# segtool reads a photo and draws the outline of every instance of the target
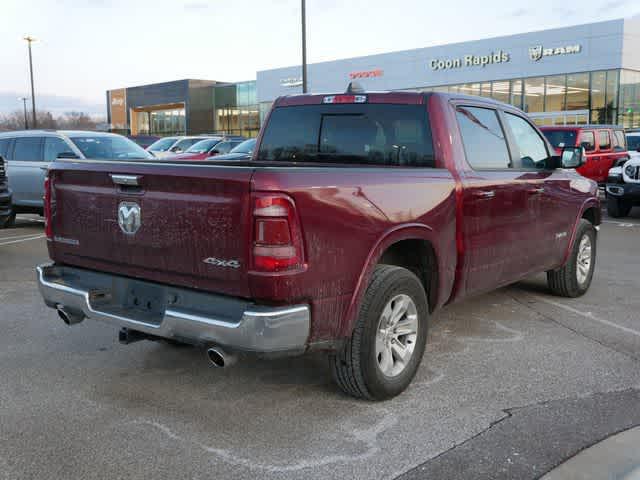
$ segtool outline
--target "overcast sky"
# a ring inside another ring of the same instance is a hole
[[[36,96],[43,108],[104,111],[106,89],[188,78],[234,81],[254,79],[257,70],[293,65],[300,61],[300,0],[76,0],[0,0],[0,112],[19,108],[16,96],[28,95],[29,85],[26,43],[22,38],[28,33],[39,40],[33,44]],[[632,16],[640,13],[640,0],[540,0],[536,1],[462,0],[447,1],[425,0],[307,0],[308,62],[313,62],[429,46]]]

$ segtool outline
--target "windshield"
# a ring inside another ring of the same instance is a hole
[[[257,139],[248,139],[239,144],[232,149],[231,149],[229,153],[235,153],[250,154],[252,153],[255,146],[256,140]]]
[[[275,108],[271,115],[261,142],[258,158],[262,160],[275,161],[393,165],[422,167],[432,167],[434,162],[432,142],[426,107],[420,105],[367,104],[325,104]]]
[[[640,134],[631,135],[629,134],[626,136],[628,149],[630,151],[637,151],[640,147]]]
[[[577,132],[574,130],[543,130],[542,132],[554,148],[561,148],[567,146],[575,146],[576,144]]]
[[[197,142],[187,149],[185,153],[203,153],[207,152],[212,148],[218,143],[220,142],[220,139],[207,139],[205,140],[201,140]]]
[[[160,139],[153,143],[147,149],[151,151],[163,152],[168,150],[178,139],[178,137],[166,137]]]
[[[96,135],[92,136],[84,136],[70,137],[70,139],[78,148],[87,159],[152,159],[153,156],[129,139],[116,135]]]
[[[196,143],[197,143],[203,140],[202,138],[186,138],[179,141],[172,147],[172,151],[183,152]]]

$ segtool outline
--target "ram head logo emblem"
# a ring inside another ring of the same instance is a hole
[[[135,234],[141,226],[141,210],[139,205],[134,202],[120,202],[118,209],[118,223],[123,233],[130,235]]]
[[[531,60],[533,61],[537,61],[541,59],[543,55],[543,49],[542,45],[536,45],[538,46],[529,47],[529,55]]]

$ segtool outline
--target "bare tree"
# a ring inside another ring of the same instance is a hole
[[[64,129],[87,130],[95,130],[98,124],[105,121],[102,119],[95,119],[84,112],[73,111],[65,113],[62,116],[54,117],[50,111],[37,111],[36,114],[38,128],[45,129]],[[24,119],[24,113],[18,110],[4,115],[0,114],[0,131],[5,130],[22,130],[25,128]]]

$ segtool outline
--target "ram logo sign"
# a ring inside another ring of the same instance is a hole
[[[529,56],[532,61],[538,61],[544,57],[580,53],[582,48],[580,44],[576,44],[574,45],[570,45],[551,48],[544,48],[540,45],[529,47]]]

